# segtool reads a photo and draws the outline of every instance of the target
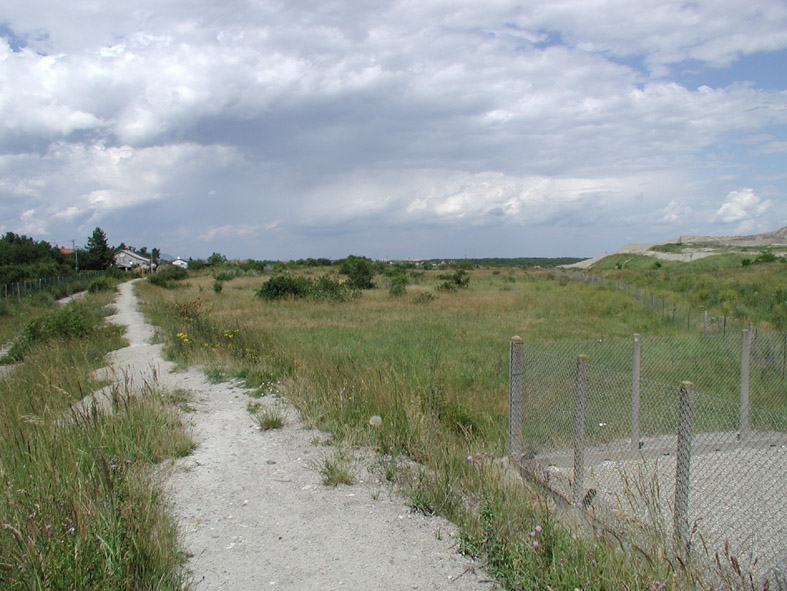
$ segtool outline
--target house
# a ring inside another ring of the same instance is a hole
[[[171,260],[171,264],[178,266],[182,268],[187,269],[188,267],[188,262],[183,260],[179,257],[178,258],[172,261]]]
[[[115,265],[121,269],[128,270],[138,268],[144,270],[149,270],[151,265],[151,261],[150,257],[141,255],[129,250],[125,249],[116,253],[114,256]],[[156,268],[155,262],[152,269]]]

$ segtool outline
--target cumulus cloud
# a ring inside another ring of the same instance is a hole
[[[672,199],[659,213],[659,217],[657,217],[657,222],[669,224],[673,224],[682,220],[685,219],[692,214],[692,208],[688,205]]]
[[[69,233],[114,219],[124,231],[148,232],[157,224],[196,249],[236,236],[252,247],[268,230],[340,234],[350,226],[474,228],[619,220],[677,225],[709,206],[693,204],[718,192],[716,170],[733,176],[725,181],[758,190],[756,164],[735,155],[741,144],[752,154],[780,154],[786,141],[779,127],[787,124],[787,92],[743,84],[705,85],[691,90],[670,77],[673,68],[689,61],[699,68],[723,68],[741,56],[787,49],[787,8],[781,0],[734,1],[643,0],[633,16],[628,0],[478,1],[308,2],[291,3],[196,0],[187,4],[157,0],[129,3],[29,0],[4,7],[7,33],[0,49],[0,225],[48,230],[73,226]],[[711,221],[726,225],[757,219],[757,206],[728,199]],[[156,221],[129,221],[146,208],[156,208]],[[692,183],[692,197],[680,192],[678,178]],[[192,232],[181,218],[188,209]],[[750,217],[731,222],[741,209]]]
[[[743,233],[752,231],[757,228],[761,227],[762,221],[761,219],[773,204],[771,200],[763,200],[750,188],[745,188],[730,192],[723,203],[714,216],[711,221],[727,224],[737,224],[736,231]]]

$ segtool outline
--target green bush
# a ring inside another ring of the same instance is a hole
[[[311,290],[311,280],[301,277],[294,277],[288,274],[280,274],[272,277],[261,286],[256,295],[264,300],[271,300],[306,297]]]
[[[165,265],[160,268],[156,273],[150,276],[161,276],[167,279],[172,280],[180,280],[184,279],[188,277],[188,271],[180,266],[174,265]]]
[[[101,323],[101,316],[91,311],[87,306],[74,302],[68,305],[57,308],[46,314],[29,322],[23,330],[19,338],[8,352],[8,357],[15,361],[21,360],[32,345],[52,339],[67,339],[84,337],[92,333]]]
[[[349,284],[340,282],[326,275],[311,282],[311,290],[307,297],[315,300],[348,301],[357,295],[357,291],[352,288]]]
[[[778,259],[776,255],[770,252],[762,252],[754,259],[753,264],[769,263],[776,262]]]
[[[168,265],[160,267],[157,272],[148,275],[147,280],[152,284],[160,287],[167,288],[174,287],[175,282],[179,281],[188,277],[188,272],[187,270],[175,265]]]
[[[406,295],[406,284],[399,282],[393,282],[389,290],[389,294],[394,297],[400,297]]]
[[[444,280],[444,282],[438,286],[438,289],[445,291],[454,291],[461,288],[468,288],[470,280],[467,270],[459,269],[452,274],[442,274],[439,278]]]
[[[88,284],[88,292],[93,293],[104,291],[109,291],[115,288],[115,282],[111,279],[105,276],[95,279]]]
[[[357,257],[351,254],[341,265],[341,273],[348,275],[348,282],[350,286],[356,289],[370,289],[375,286],[372,282],[375,272],[374,265],[370,260],[363,257]]]
[[[236,275],[234,273],[227,271],[219,271],[215,276],[215,280],[219,282],[226,281],[230,281],[235,278]]]
[[[261,286],[257,293],[258,297],[268,300],[273,300],[291,298],[297,299],[304,298],[315,300],[348,301],[357,295],[357,291],[348,283],[342,283],[326,275],[315,280],[304,277],[294,277],[288,274],[283,274],[272,277]]]

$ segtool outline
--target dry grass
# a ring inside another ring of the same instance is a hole
[[[384,287],[364,292],[360,299],[338,303],[297,301],[265,302],[254,296],[265,277],[239,277],[227,283],[220,294],[211,289],[211,276],[193,276],[183,285],[170,291],[142,285],[146,311],[160,328],[170,356],[179,362],[206,364],[217,376],[242,377],[253,387],[274,382],[312,423],[332,433],[335,440],[371,446],[390,458],[405,454],[421,463],[421,475],[408,478],[413,506],[425,512],[446,514],[463,528],[465,550],[487,556],[491,567],[509,588],[645,589],[665,579],[669,588],[691,587],[694,575],[684,570],[651,562],[592,535],[580,535],[553,518],[543,499],[506,478],[495,461],[506,453],[508,341],[515,333],[534,343],[564,339],[674,333],[677,328],[645,312],[623,294],[537,272],[484,270],[472,272],[469,288],[450,292],[434,290],[443,280],[438,272],[428,272],[401,297],[392,297]],[[540,526],[537,551],[529,534]],[[195,315],[178,314],[183,308],[200,308]],[[370,416],[382,417],[380,426],[369,426]],[[489,462],[466,461],[478,453]]]

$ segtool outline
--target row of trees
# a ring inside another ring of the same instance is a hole
[[[9,232],[0,237],[0,285],[20,281],[59,276],[65,276],[84,270],[107,270],[114,264],[114,254],[120,250],[127,248],[122,242],[117,248],[110,247],[105,233],[100,227],[96,227],[87,241],[85,249],[62,249],[45,241],[36,241],[30,237]],[[160,254],[155,247],[149,254],[145,248],[135,251],[144,256],[151,256],[156,263]]]

